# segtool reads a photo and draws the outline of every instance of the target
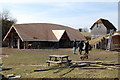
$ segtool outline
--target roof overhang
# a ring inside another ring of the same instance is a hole
[[[32,41],[30,42],[34,41],[39,42],[39,41],[50,42],[60,42],[57,40],[45,40],[33,39],[23,39],[23,41]]]
[[[3,41],[5,41],[8,35],[12,29],[13,27],[13,25],[12,25],[7,33],[4,38]]]
[[[23,40],[16,28],[15,28],[13,24],[11,27],[4,38],[3,41],[5,41],[8,36],[8,35],[11,31],[13,29],[14,27],[14,29],[22,41],[23,41]]]

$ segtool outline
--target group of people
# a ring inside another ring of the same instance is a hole
[[[76,51],[77,47],[80,55],[81,55],[83,50],[85,50],[85,54],[89,54],[89,51],[91,47],[88,40],[84,41],[86,42],[82,41],[81,41],[77,44],[76,40],[74,40],[73,43],[73,54],[76,54]]]

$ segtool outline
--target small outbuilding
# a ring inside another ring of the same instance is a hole
[[[120,32],[119,31],[117,32],[112,35],[111,43],[112,41],[111,46],[110,50],[118,50],[119,49],[120,51]]]
[[[18,48],[18,49],[22,48],[26,49],[30,48],[34,49],[45,48],[65,48],[72,47],[72,41],[76,39],[77,41],[86,40],[86,38],[79,32],[80,31],[66,26],[56,24],[44,23],[31,23],[29,24],[18,24],[12,25],[10,29],[6,35],[3,41],[7,42],[8,46],[9,47],[14,48]]]

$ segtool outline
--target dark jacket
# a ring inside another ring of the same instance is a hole
[[[75,40],[73,43],[73,47],[77,47],[77,44]]]
[[[78,46],[81,50],[82,49],[84,45],[83,42],[79,42]]]
[[[85,44],[85,50],[89,50],[89,42],[88,42],[86,43]]]

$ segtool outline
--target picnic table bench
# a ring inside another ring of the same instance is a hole
[[[70,64],[71,60],[68,59],[68,55],[49,55],[49,60],[46,61],[48,64],[49,67],[51,62],[52,63],[60,64],[60,65],[65,63]]]

